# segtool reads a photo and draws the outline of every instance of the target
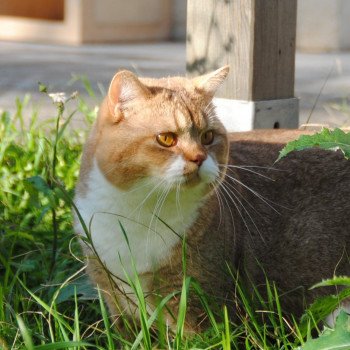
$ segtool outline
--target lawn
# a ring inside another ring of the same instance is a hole
[[[117,349],[121,348],[220,349],[295,349],[302,345],[304,349],[350,349],[349,317],[342,313],[335,331],[325,330],[318,323],[338,301],[337,297],[320,300],[306,312],[301,320],[286,319],[279,306],[277,290],[273,284],[267,283],[269,299],[264,301],[256,295],[258,305],[250,300],[238,282],[237,289],[240,301],[238,306],[240,321],[234,323],[228,319],[226,308],[221,309],[218,319],[209,305],[205,305],[212,325],[205,333],[187,337],[183,332],[183,320],[185,316],[188,293],[194,293],[190,278],[185,278],[181,294],[182,305],[178,317],[177,331],[173,333],[155,319],[156,314],[149,315],[140,308],[144,322],[140,329],[131,322],[126,333],[120,334],[114,327],[99,292],[89,284],[84,268],[83,258],[72,225],[72,200],[79,169],[79,161],[83,143],[87,135],[86,130],[75,129],[69,125],[77,115],[84,118],[88,126],[96,116],[96,109],[88,106],[82,98],[72,95],[70,101],[60,100],[60,96],[47,96],[46,86],[40,85],[44,98],[54,98],[58,113],[43,122],[34,109],[29,120],[25,120],[24,115],[30,108],[29,97],[16,99],[17,111],[14,115],[4,112],[0,115],[0,177],[1,181],[0,196],[0,349]],[[135,286],[140,306],[144,302],[142,290]],[[318,343],[307,339],[323,332]],[[332,282],[350,286],[349,278]],[[326,347],[330,342],[335,345]]]

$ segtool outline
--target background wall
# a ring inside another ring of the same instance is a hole
[[[186,18],[187,0],[171,0],[173,1],[172,6],[172,19],[171,34],[171,38],[177,40],[185,40],[186,34]]]
[[[298,0],[298,7],[297,40],[297,48],[302,51],[315,52],[331,51],[346,50],[350,49],[350,0]]]

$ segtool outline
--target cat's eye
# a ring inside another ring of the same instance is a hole
[[[214,132],[211,130],[209,130],[205,132],[201,135],[201,143],[204,145],[209,145],[213,142],[214,138]]]
[[[171,132],[167,132],[165,133],[161,133],[157,135],[156,139],[159,144],[164,147],[170,147],[175,146],[177,142],[177,135]]]

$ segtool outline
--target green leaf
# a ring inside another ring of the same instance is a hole
[[[87,276],[83,276],[79,281],[76,280],[68,284],[60,290],[59,294],[56,300],[57,305],[65,301],[72,300],[76,294],[79,298],[79,300],[95,300],[98,298],[98,294],[96,290],[92,284]]]
[[[40,176],[35,176],[25,179],[24,187],[30,196],[30,203],[39,208],[42,206],[38,194],[42,193],[49,201],[50,208],[55,208],[57,205],[57,197],[55,194],[55,192],[44,179]],[[43,217],[46,213],[46,208],[44,213],[43,211]]]
[[[48,195],[50,194],[52,190],[51,189],[45,180],[40,176],[35,176],[25,179],[26,184],[32,186],[32,189],[34,189],[39,192],[44,193],[42,194]]]
[[[21,263],[20,264],[16,263],[13,263],[13,266],[17,268],[18,271],[23,272],[30,272],[36,270],[34,269],[38,269],[38,261],[34,259],[28,259],[21,261]]]
[[[39,208],[40,208],[41,204],[41,201],[40,203],[38,192],[30,181],[25,180],[24,183],[24,188],[29,195],[29,204],[34,207]]]
[[[350,296],[350,287],[342,290],[336,295],[328,295],[318,298],[310,305],[308,309],[304,314],[301,319],[300,328],[301,333],[305,335],[307,332],[308,326],[310,322],[317,324],[322,321],[337,308],[342,301],[348,299]]]
[[[40,92],[47,93],[48,91],[47,86],[40,82],[38,82],[39,93]]]
[[[335,151],[339,150],[343,153],[345,158],[348,159],[350,158],[350,132],[346,133],[338,128],[331,130],[324,128],[321,132],[310,135],[304,135],[300,136],[297,140],[290,142],[281,150],[279,156],[277,160],[278,161],[284,157],[289,153],[293,151],[297,151],[302,150],[309,148],[316,147],[328,150],[332,150]]]
[[[306,342],[300,350],[346,350],[350,349],[350,317],[345,311],[341,311],[339,315],[336,320],[335,329],[326,329],[320,337],[316,339],[311,339]]]
[[[333,286],[337,285],[346,286],[350,287],[350,277],[344,276],[336,276],[331,279],[327,279],[314,285],[311,289],[327,286]]]

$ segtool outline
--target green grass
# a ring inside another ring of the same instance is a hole
[[[268,300],[263,300],[256,290],[254,304],[238,282],[236,288],[240,303],[236,306],[239,310],[239,321],[231,322],[225,306],[219,313],[218,317],[198,284],[185,274],[187,264],[184,260],[184,280],[182,290],[176,291],[180,298],[180,309],[177,318],[176,332],[172,334],[166,327],[160,316],[171,295],[160,300],[158,307],[151,316],[147,314],[144,294],[138,280],[130,282],[139,301],[141,326],[137,328],[134,321],[125,319],[127,334],[119,334],[113,326],[100,293],[95,291],[86,278],[79,248],[72,226],[71,200],[79,169],[79,158],[86,135],[85,131],[67,127],[76,114],[84,116],[88,125],[95,118],[96,110],[88,107],[82,99],[68,102],[78,113],[67,113],[64,104],[57,103],[57,114],[51,120],[39,121],[37,114],[33,112],[30,120],[24,120],[24,111],[29,110],[29,97],[16,101],[17,111],[14,115],[4,112],[0,117],[0,177],[1,181],[0,196],[0,349],[43,349],[135,349],[139,348],[202,349],[292,349],[302,344],[323,313],[318,308],[317,321],[310,310],[301,323],[286,320],[280,307],[278,294],[275,285],[267,283]],[[189,337],[183,332],[188,299],[194,292],[200,300],[209,317],[211,326],[206,332]],[[47,88],[40,86],[44,93]]]

